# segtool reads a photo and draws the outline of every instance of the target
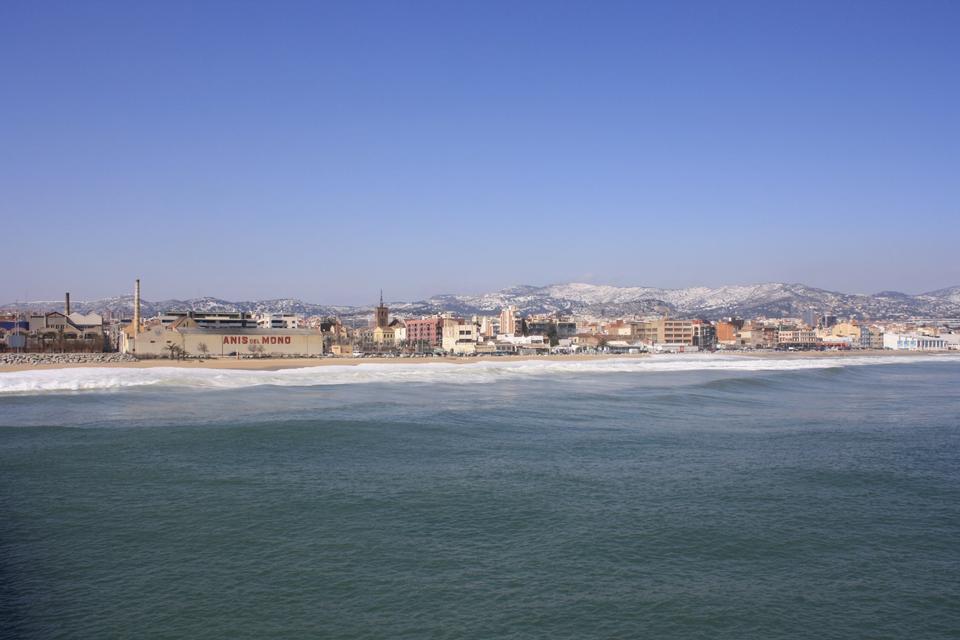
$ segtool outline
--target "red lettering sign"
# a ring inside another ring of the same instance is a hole
[[[249,338],[246,336],[224,336],[222,340],[222,344],[258,344],[257,338]],[[284,344],[288,345],[292,344],[292,336],[265,336],[258,342],[262,344]]]

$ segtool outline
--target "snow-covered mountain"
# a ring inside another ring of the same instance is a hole
[[[960,317],[960,287],[914,296],[897,292],[883,292],[872,295],[848,294],[819,289],[800,284],[771,283],[673,289],[646,287],[620,287],[579,283],[569,283],[537,287],[522,286],[479,296],[448,295],[436,296],[426,301],[402,306],[412,311],[444,309],[464,313],[491,312],[513,303],[520,311],[541,313],[558,312],[591,315],[601,317],[616,317],[665,311],[673,315],[712,318],[728,316],[752,317],[761,316],[800,316],[804,310],[811,308],[841,316],[880,319],[919,317]]]
[[[931,299],[951,302],[960,306],[960,286],[956,286],[925,293],[918,297],[925,299]]]
[[[468,315],[497,313],[505,306],[514,305],[523,313],[564,313],[608,318],[667,312],[674,316],[716,318],[727,316],[752,317],[800,316],[805,310],[812,308],[824,313],[879,320],[921,317],[960,317],[960,287],[947,288],[915,296],[891,290],[869,295],[839,293],[798,284],[774,283],[669,289],[650,287],[621,287],[580,283],[566,283],[541,287],[519,286],[480,295],[438,295],[418,302],[394,302],[389,304],[393,313],[402,317],[411,317],[445,311]],[[147,317],[169,310],[215,311],[226,310],[272,313],[291,313],[320,316],[338,316],[347,320],[363,320],[373,311],[368,307],[334,306],[309,303],[296,299],[281,299],[233,302],[211,297],[184,300],[142,301],[143,314]],[[100,300],[73,302],[73,309],[84,313],[96,312],[129,317],[132,312],[133,297],[128,295]],[[61,309],[62,301],[42,301],[17,305],[7,304],[0,308]]]

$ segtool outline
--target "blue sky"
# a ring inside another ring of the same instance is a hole
[[[528,2],[284,2],[0,3],[0,245],[7,276],[0,281],[0,300],[56,298],[69,289],[78,300],[127,292],[139,276],[147,299],[212,295],[233,299],[292,297],[327,303],[368,303],[382,287],[390,299],[415,299],[442,292],[474,293],[512,285],[578,281],[624,285],[679,286],[788,281],[852,292],[898,289],[914,293],[960,283],[960,2]]]

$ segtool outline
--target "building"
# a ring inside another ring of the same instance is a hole
[[[607,343],[607,338],[599,334],[593,333],[581,333],[571,338],[571,343],[580,349],[587,350],[596,350],[601,348]]]
[[[633,333],[633,325],[636,323],[629,323],[621,319],[606,323],[604,327],[604,333],[609,336],[618,337],[630,337]]]
[[[639,341],[651,344],[658,342],[661,334],[660,325],[660,321],[641,321],[637,322],[631,322],[629,335],[633,341]]]
[[[952,350],[960,350],[960,333],[954,333],[942,333],[939,337],[944,340],[946,348]]]
[[[441,348],[445,351],[460,355],[475,352],[480,336],[478,325],[472,322],[465,322],[460,319],[444,318],[442,328]]]
[[[553,336],[558,339],[569,338],[577,334],[577,327],[575,322],[556,319],[552,318],[535,317],[526,319],[527,335],[534,335]]]
[[[395,331],[391,326],[381,327],[379,326],[373,329],[372,341],[378,348],[378,350],[390,350],[396,347],[397,343]]]
[[[375,311],[375,327],[385,329],[389,324],[389,309],[383,304],[383,295],[381,289],[380,296],[380,302]]]
[[[772,325],[764,325],[758,329],[760,334],[758,342],[765,348],[773,349],[778,347],[779,343],[779,339],[780,327]]]
[[[847,350],[852,348],[855,346],[859,347],[859,337],[855,338],[851,336],[837,336],[829,335],[818,339],[817,346],[823,349],[840,350]]]
[[[29,336],[27,350],[102,352],[107,344],[106,342],[102,317],[97,314],[86,314],[73,313],[68,316],[60,312],[50,312],[43,314],[34,314],[29,317],[28,324]]]
[[[26,340],[29,330],[29,321],[21,318],[18,314],[8,314],[6,315],[0,315],[0,350],[19,349],[26,347]]]
[[[509,306],[501,310],[500,319],[499,334],[504,335],[517,335],[517,327],[516,318],[517,310],[515,306]]]
[[[638,354],[648,352],[648,345],[641,342],[630,342],[626,340],[608,340],[605,345],[606,352],[612,354]]]
[[[764,342],[765,336],[762,328],[753,328],[751,325],[748,329],[746,325],[736,333],[736,341],[731,345],[738,348],[759,349],[765,346]]]
[[[736,342],[737,337],[737,333],[742,327],[742,322],[738,324],[731,320],[729,321],[723,320],[715,323],[715,334],[717,342],[728,343]]]
[[[337,319],[323,319],[314,328],[319,329],[324,340],[324,352],[337,356],[350,355],[353,353],[353,342],[350,330]]]
[[[320,331],[313,329],[274,329],[254,327],[243,328],[227,327],[202,327],[192,318],[184,318],[172,324],[155,323],[145,327],[134,335],[125,328],[124,351],[138,356],[171,357],[175,355],[220,357],[243,356],[318,356],[324,354],[324,336]]]
[[[444,318],[440,316],[434,316],[417,319],[409,319],[405,321],[406,327],[406,340],[408,348],[418,352],[428,351],[441,347],[443,335],[443,326]]]
[[[274,314],[260,314],[256,316],[257,326],[261,328],[266,328],[281,329],[286,328],[290,329],[301,328],[305,328],[306,324],[302,316],[297,314],[285,313],[276,313]]]
[[[777,348],[797,348],[808,349],[818,345],[818,339],[814,330],[805,328],[787,328],[781,327],[777,334]]]
[[[698,347],[702,351],[712,351],[716,349],[717,343],[717,339],[715,327],[711,323],[703,321],[694,321],[694,326],[693,345]]]
[[[396,345],[400,346],[406,342],[406,325],[404,321],[395,317],[389,324],[388,328],[392,329],[394,333],[394,338]]]
[[[847,321],[845,322],[838,322],[828,329],[830,336],[837,337],[848,337],[855,338],[856,341],[859,341],[861,334],[861,329],[860,325],[853,321]]]
[[[687,345],[694,345],[694,323],[690,320],[673,320],[665,318],[659,321],[657,342],[666,344]]]
[[[891,332],[883,334],[883,340],[884,348],[896,350],[926,351],[931,350],[942,350],[947,349],[947,341],[937,336],[928,336],[917,333],[899,333]]]
[[[160,318],[160,323],[164,325],[171,325],[186,319],[190,319],[200,328],[240,329],[249,328],[281,328],[280,326],[272,327],[261,327],[260,323],[253,313],[236,311],[219,311],[207,312],[185,311],[167,311]]]
[[[496,334],[494,318],[487,316],[475,316],[474,319],[479,325],[481,335],[485,337],[492,337]]]
[[[883,331],[876,327],[861,325],[860,329],[859,346],[863,349],[884,349],[883,338]]]

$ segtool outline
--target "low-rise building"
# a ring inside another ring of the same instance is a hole
[[[34,314],[29,317],[28,324],[29,333],[27,350],[50,351],[68,351],[101,352],[107,346],[102,316],[98,314],[87,314],[73,313],[69,315],[59,312],[50,312],[43,314]]]
[[[256,317],[258,327],[263,328],[283,329],[285,328],[289,329],[304,328],[307,326],[303,317],[298,314],[284,313],[276,313],[274,314],[258,314]]]
[[[167,357],[177,355],[219,357],[242,356],[319,356],[324,354],[324,335],[315,329],[272,329],[253,327],[244,328],[222,327],[201,327],[187,317],[180,321],[172,324],[157,323],[145,326],[143,330],[134,334],[131,326],[125,328],[124,351],[140,356]]]
[[[810,329],[792,327],[794,328],[780,328],[777,337],[777,346],[780,348],[787,348],[791,347],[798,348],[810,348],[816,346],[818,341],[815,331]]]
[[[201,312],[193,311],[168,311],[159,318],[161,325],[171,325],[185,319],[190,319],[198,328],[255,328],[261,326],[256,316],[250,312],[230,311]]]
[[[947,348],[947,341],[938,336],[928,336],[917,333],[902,333],[890,332],[883,335],[884,348],[896,350],[924,351],[937,350],[943,350]]]

